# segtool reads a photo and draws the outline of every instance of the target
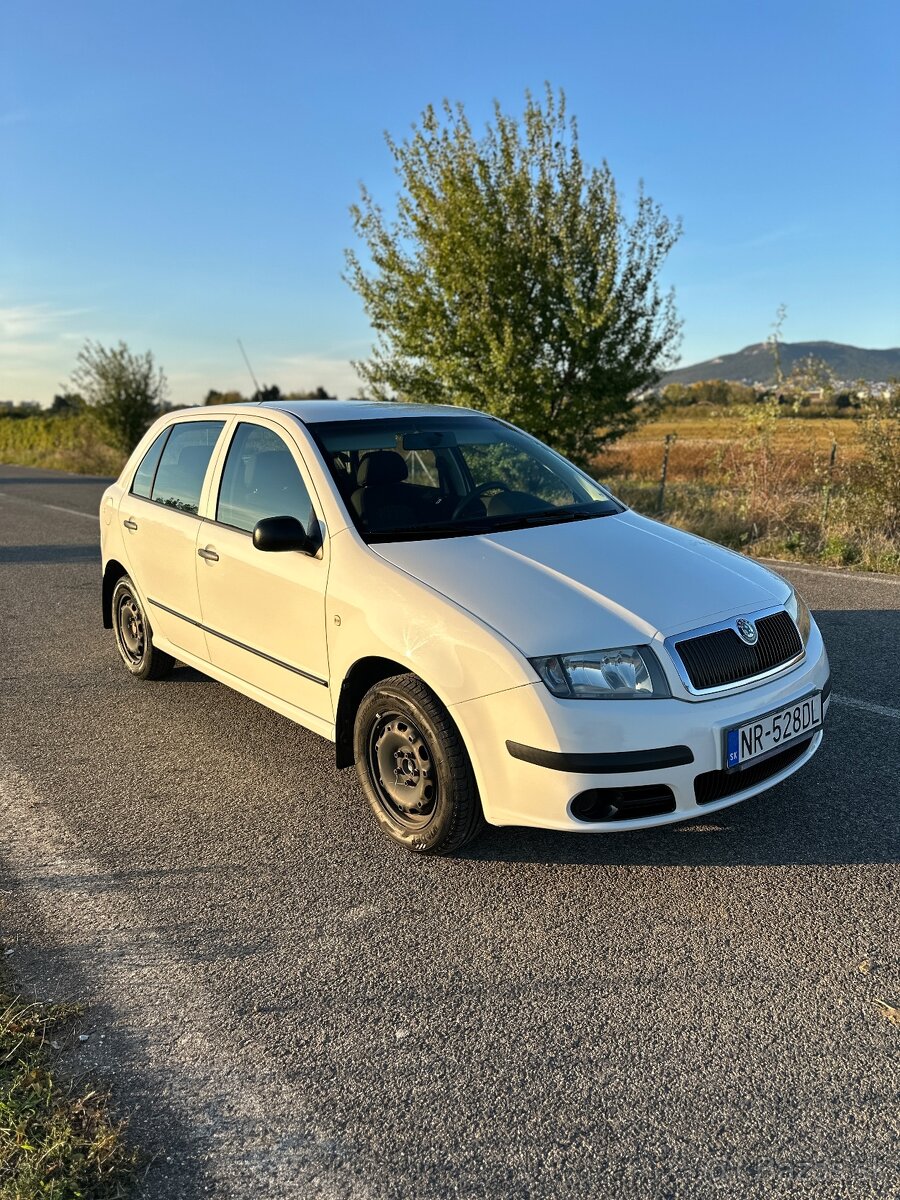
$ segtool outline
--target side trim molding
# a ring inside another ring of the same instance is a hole
[[[153,606],[193,626],[234,646],[252,654],[321,686],[328,687],[328,681],[276,658],[258,649],[252,647],[182,614],[162,603],[148,596],[148,602]]]
[[[695,760],[692,752],[688,746],[674,746],[635,751],[600,753],[566,753],[543,750],[507,740],[506,747],[511,756],[526,762],[553,770],[583,774],[600,774],[629,773],[670,768],[690,764]]]

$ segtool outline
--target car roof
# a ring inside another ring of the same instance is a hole
[[[256,407],[277,409],[289,413],[305,424],[336,421],[367,420],[424,415],[443,415],[472,414],[476,411],[452,405],[424,404],[366,400],[323,400],[317,401],[285,400],[264,403]]]
[[[284,400],[258,403],[240,403],[193,407],[175,412],[175,417],[196,417],[231,415],[259,415],[267,410],[277,410],[289,414],[304,424],[316,424],[322,422],[368,420],[425,415],[433,416],[484,415],[475,410],[452,405],[385,402],[366,400]]]

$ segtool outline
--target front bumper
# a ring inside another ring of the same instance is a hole
[[[453,706],[452,711],[469,750],[487,820],[494,825],[521,825],[585,832],[611,832],[666,824],[713,812],[764,791],[800,769],[820,747],[823,733],[817,732],[807,744],[771,763],[771,771],[747,771],[747,786],[718,797],[720,779],[713,775],[724,770],[724,731],[818,690],[823,692],[823,714],[828,710],[829,663],[818,629],[813,625],[804,660],[787,674],[743,690],[701,700],[678,698],[630,701],[559,700],[539,682]],[[626,796],[663,794],[668,789],[674,802],[648,816],[584,819],[583,793],[601,790],[610,794],[618,788]],[[739,787],[730,775],[724,787]]]

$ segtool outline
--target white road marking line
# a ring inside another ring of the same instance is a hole
[[[61,512],[91,520],[99,523],[99,516],[47,503],[33,501],[40,506],[59,512]]]
[[[835,703],[845,706],[858,708],[864,711],[877,715],[891,717],[895,719],[900,719],[900,709],[883,706],[841,695],[833,694],[832,699]]]
[[[11,496],[6,493],[0,492],[0,498],[7,499],[11,499],[15,502],[34,505],[75,516],[98,522],[99,524],[99,516],[44,502],[37,501],[30,498],[15,496]]]
[[[759,559],[758,561],[781,570],[796,571],[835,580],[843,577],[854,582],[862,581],[900,586],[900,578],[877,573],[852,572],[839,568],[828,570],[815,568],[786,560],[768,559]]]

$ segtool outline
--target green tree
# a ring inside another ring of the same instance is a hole
[[[220,392],[215,389],[210,389],[207,394],[204,400],[204,405],[216,405],[230,403],[247,403],[244,397],[238,390],[231,390],[224,392]]]
[[[285,394],[283,398],[287,400],[331,400],[337,398],[329,394],[324,387],[320,386],[314,389],[305,391],[301,390],[296,390]]]
[[[282,399],[282,395],[278,385],[268,385],[264,384],[256,390],[250,399],[250,403],[269,403],[276,402]]]
[[[85,403],[82,397],[76,393],[66,392],[55,395],[49,411],[55,415],[63,415],[67,416],[75,414],[81,411],[84,407]]]
[[[157,367],[151,351],[135,355],[122,340],[116,347],[104,347],[98,342],[88,340],[78,355],[71,381],[75,389],[95,411],[117,445],[129,453],[141,438],[151,420],[156,416],[167,392],[167,381],[161,368]]]
[[[543,105],[528,94],[521,122],[494,107],[494,120],[477,140],[462,107],[445,101],[440,114],[428,106],[409,138],[400,143],[386,136],[401,186],[395,219],[390,220],[366,189],[351,210],[355,230],[366,246],[370,264],[347,250],[348,282],[361,297],[378,339],[370,361],[354,365],[377,398],[397,392],[404,399],[463,404],[511,419],[583,464],[638,422],[639,414],[629,396],[655,383],[671,358],[680,333],[672,295],[660,292],[658,270],[681,231],[640,188],[632,221],[624,217],[619,194],[608,164],[589,169],[581,159],[576,122],[566,116],[564,95],[547,87]]]

